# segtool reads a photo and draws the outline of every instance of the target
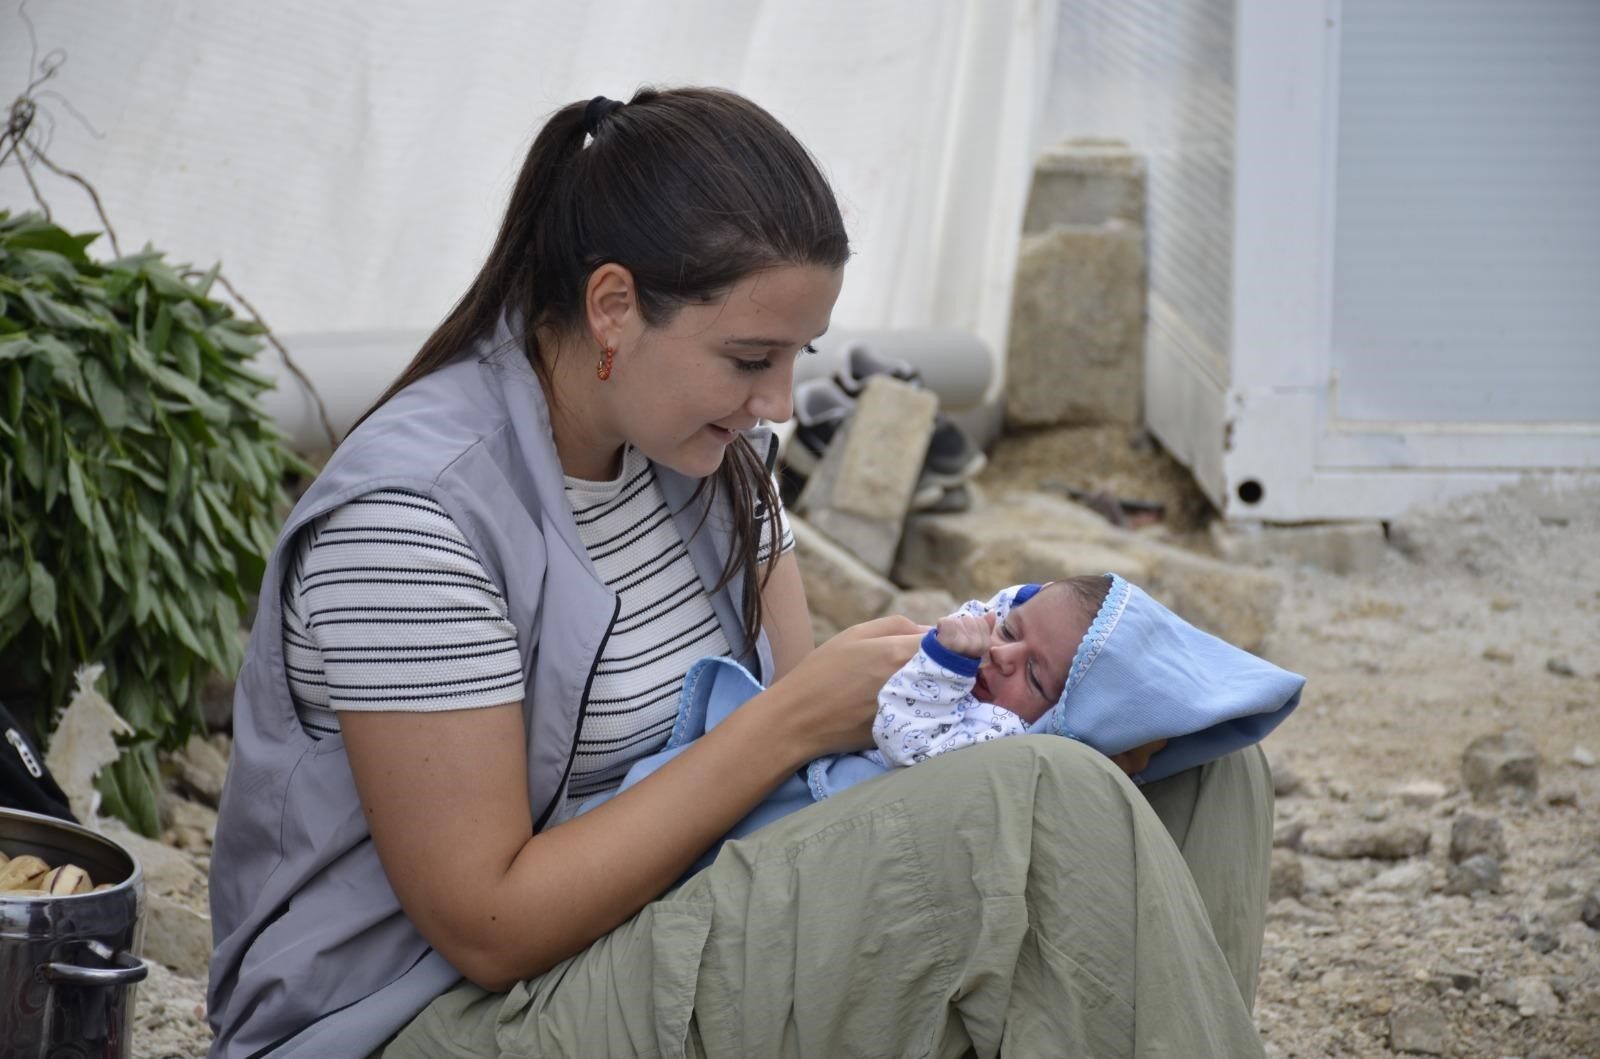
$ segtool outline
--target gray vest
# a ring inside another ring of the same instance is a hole
[[[520,346],[502,324],[488,341],[392,398],[346,440],[292,512],[266,567],[257,615],[235,691],[233,753],[220,811],[209,886],[215,946],[210,968],[208,1014],[217,1034],[212,1057],[367,1055],[461,976],[423,939],[402,911],[376,856],[340,736],[312,740],[300,727],[289,691],[282,648],[280,585],[293,537],[307,522],[376,488],[403,488],[430,496],[452,516],[507,602],[522,661],[530,805],[539,831],[564,799],[585,693],[617,612],[618,600],[598,577],[580,540],[565,494],[544,396]],[[726,507],[719,503],[697,533],[706,500],[692,499],[699,482],[657,464],[655,472],[730,644],[741,642],[740,579],[714,592],[729,547]],[[748,666],[760,675],[771,673],[771,652],[764,632]]]

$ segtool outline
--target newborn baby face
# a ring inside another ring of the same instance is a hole
[[[995,621],[987,656],[981,664],[972,693],[978,700],[1004,707],[1031,724],[1056,702],[1064,687],[1077,648],[1093,618],[1065,585],[1055,584],[1045,586],[1027,602],[1010,610],[1003,621]]]

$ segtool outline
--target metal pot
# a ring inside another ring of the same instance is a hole
[[[118,844],[78,825],[20,810],[0,809],[0,849],[10,856],[34,854],[53,867],[70,862],[86,869],[95,883],[112,882],[111,889],[70,896],[20,898],[0,894],[0,1059],[124,1059],[131,1054],[132,985],[146,977],[147,969],[135,954],[142,944],[144,893],[142,870],[136,860]]]

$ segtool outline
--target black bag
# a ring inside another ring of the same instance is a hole
[[[0,703],[0,807],[18,809],[47,815],[72,822],[78,822],[69,807],[67,797],[45,767],[43,755],[25,734],[23,725]]]

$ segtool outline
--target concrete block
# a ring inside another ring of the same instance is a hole
[[[1146,563],[1148,581],[1141,584],[1152,596],[1196,626],[1247,650],[1258,650],[1275,624],[1284,586],[1268,572],[1235,566],[1172,546],[1152,542],[1141,545],[1139,553]]]
[[[835,631],[886,613],[897,590],[893,584],[799,517],[790,516],[790,524],[795,536],[796,551],[808,603],[813,615],[824,619]]]
[[[885,375],[869,379],[850,418],[841,428],[802,493],[795,507],[812,525],[879,574],[887,574],[894,559],[903,524],[931,437],[938,400],[933,393],[915,388]]]
[[[1096,225],[1115,218],[1140,226],[1145,224],[1146,170],[1144,159],[1119,140],[1072,140],[1054,146],[1043,152],[1036,163],[1022,230],[1031,235],[1059,225]]]
[[[1211,524],[1212,540],[1221,556],[1231,562],[1246,562],[1262,565],[1275,561],[1284,561],[1341,575],[1370,572],[1380,568],[1389,547],[1381,523],[1375,521],[1288,525],[1253,523],[1228,523],[1218,520]]]
[[[1125,558],[1114,527],[1088,509],[1046,494],[1007,494],[965,512],[950,514],[917,514],[908,518],[892,579],[906,586],[943,588],[958,599],[986,598],[1002,587],[1031,580],[1059,578],[1064,570],[1104,572]]]
[[[1146,293],[1146,265],[1143,228],[1115,218],[1102,224],[1054,227],[1040,234],[1023,236],[1016,273],[1006,371],[1005,418],[1007,425],[1025,428],[1072,424],[1140,425]]]
[[[1268,572],[1234,566],[1116,528],[1082,506],[1039,494],[1011,494],[973,511],[950,515],[915,515],[908,520],[893,578],[902,585],[942,587],[958,598],[985,598],[1006,585],[1111,571],[1121,574],[1193,624],[1248,650],[1257,650],[1275,622],[1283,590],[1280,582]]]

